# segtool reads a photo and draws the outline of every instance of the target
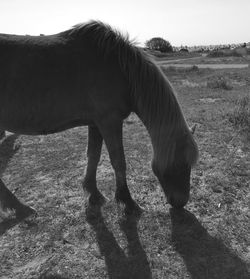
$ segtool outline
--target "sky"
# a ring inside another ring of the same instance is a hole
[[[131,39],[135,39],[140,45],[144,45],[145,41],[155,37],[161,37],[168,41],[174,46],[211,45],[250,42],[250,0],[126,0],[122,1],[116,0],[27,0],[0,0],[0,33],[21,34],[37,35],[42,34],[52,34],[65,30],[78,23],[85,22],[92,19],[102,21],[129,35]]]

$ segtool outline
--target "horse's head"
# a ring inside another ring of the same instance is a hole
[[[165,168],[164,166],[159,167],[159,162],[153,160],[152,164],[152,168],[160,183],[166,196],[168,201],[172,206],[176,208],[180,208],[184,207],[187,203],[189,198],[190,188],[190,180],[191,168],[197,160],[198,156],[198,151],[197,146],[190,133],[182,137],[176,141],[173,153],[173,162],[170,164],[166,164]],[[193,133],[194,129],[190,131]]]

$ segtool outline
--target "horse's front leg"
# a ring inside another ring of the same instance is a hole
[[[20,202],[15,196],[4,184],[0,178],[0,203],[3,210],[9,209],[11,210],[15,210],[16,216],[16,218],[21,219],[22,219],[36,213],[35,210],[28,206]]]
[[[88,139],[87,156],[88,160],[86,170],[86,172],[83,184],[83,189],[87,191],[90,194],[89,199],[89,204],[92,205],[100,205],[105,202],[105,198],[102,195],[97,189],[96,176],[97,167],[100,159],[101,152],[103,140],[103,138],[98,129],[96,126],[89,126],[88,129]]]
[[[116,182],[116,191],[115,195],[117,202],[125,205],[125,212],[129,214],[135,212],[139,210],[139,206],[135,203],[131,196],[127,185],[126,176],[126,165],[124,152],[122,138],[122,127],[123,121],[105,118],[99,126],[100,130],[102,134],[108,150],[112,166],[115,172]]]

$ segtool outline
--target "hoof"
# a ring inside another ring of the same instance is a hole
[[[37,212],[31,207],[24,205],[20,206],[22,207],[16,209],[16,218],[19,219],[24,219],[32,215],[37,215]]]
[[[125,211],[124,211],[127,216],[132,216],[130,215],[136,216],[140,216],[142,214],[143,210],[138,204],[137,204],[135,202],[133,206],[125,206]]]
[[[167,199],[169,203],[172,207],[176,209],[180,209],[184,207],[187,203],[189,198],[189,195],[188,195],[174,194],[176,195],[169,196]]]
[[[88,199],[88,206],[92,207],[95,206],[101,206],[105,204],[106,200],[105,196],[103,196],[100,192],[96,192],[96,193],[90,195]]]
[[[123,213],[127,216],[140,216],[142,214],[143,210],[135,201],[131,200],[130,202],[125,204],[126,203],[120,202],[118,200],[118,211],[121,212],[125,212]]]

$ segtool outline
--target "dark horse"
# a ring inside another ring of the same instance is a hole
[[[104,139],[116,177],[116,200],[125,205],[125,210],[130,212],[136,209],[136,204],[131,197],[126,180],[126,166],[122,140],[122,130],[123,120],[128,117],[131,112],[135,112],[147,128],[152,142],[153,152],[152,168],[159,181],[170,204],[178,208],[185,206],[189,198],[191,168],[197,160],[198,154],[197,146],[188,127],[172,87],[160,69],[149,56],[137,47],[126,37],[101,22],[92,21],[86,24],[78,24],[71,29],[54,35],[44,36],[23,36],[0,34],[0,129],[20,134],[33,135],[42,135],[59,132],[77,126],[88,125],[89,132],[87,156],[88,162],[83,186],[89,193],[89,203],[93,204],[102,203],[105,199],[96,187],[96,172]],[[16,210],[17,216],[23,216],[29,213],[29,207],[22,203],[0,182],[0,200],[3,206]]]

